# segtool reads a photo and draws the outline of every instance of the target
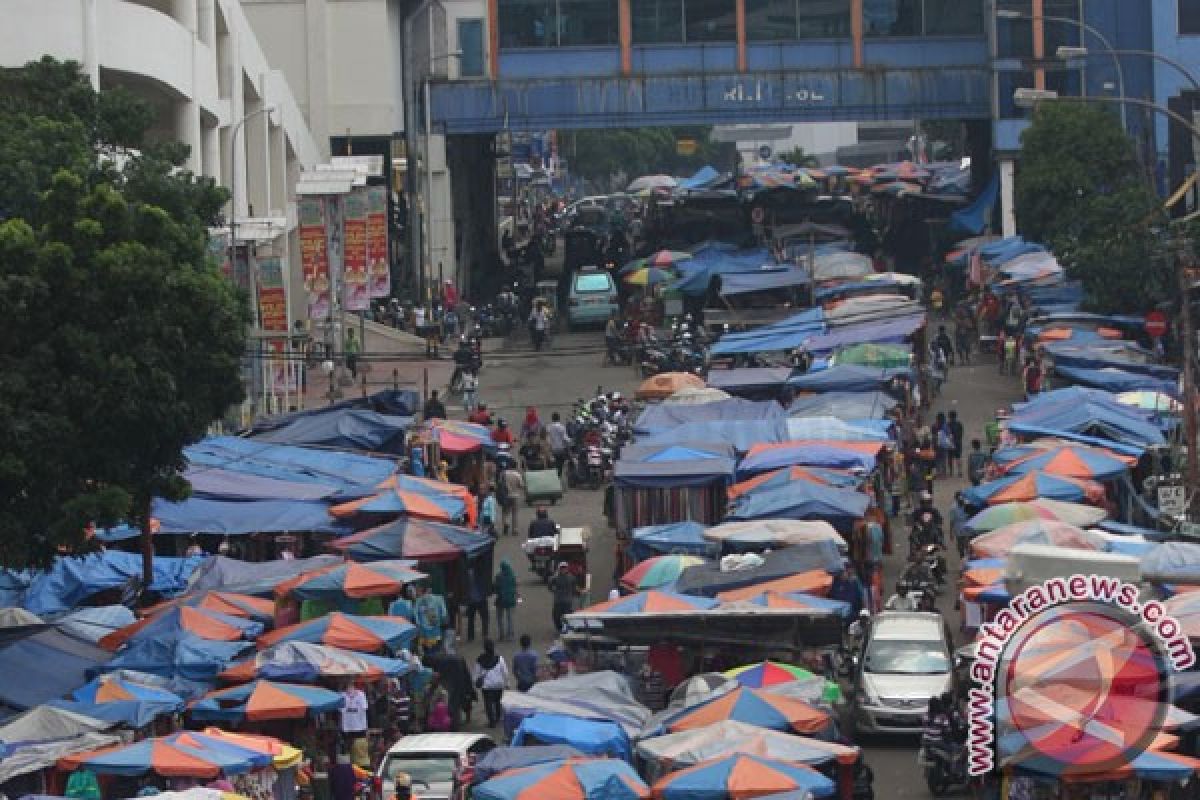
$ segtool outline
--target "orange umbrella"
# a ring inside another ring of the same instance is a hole
[[[1040,544],[1092,551],[1103,550],[1103,542],[1097,537],[1078,527],[1054,520],[1031,520],[1012,524],[981,535],[971,540],[969,547],[975,558],[1005,558],[1016,545],[1024,543]]]
[[[805,481],[824,486],[832,485],[829,481],[812,471],[801,466],[792,466],[774,470],[757,475],[732,485],[727,491],[727,498],[731,501],[770,480],[779,478],[782,474],[786,474],[788,481]]]
[[[1042,494],[1042,490],[1039,484],[1040,477],[1038,472],[1030,472],[987,498],[987,504],[992,505],[1009,502],[1031,501],[1040,498]],[[1056,475],[1051,478],[1076,485],[1083,493],[1087,500],[1094,503],[1102,502],[1105,496],[1104,487],[1095,481],[1079,479]]]
[[[792,593],[798,592],[823,596],[827,595],[832,586],[832,577],[824,570],[813,570],[768,581],[739,589],[719,593],[716,598],[724,603],[749,599],[765,592]]]
[[[273,619],[275,611],[274,603],[270,600],[240,593],[209,590],[201,593],[188,595],[154,605],[139,612],[140,616],[147,617],[153,616],[174,607],[187,606],[230,616],[267,622]]]
[[[637,399],[650,400],[661,400],[683,389],[704,389],[706,385],[702,378],[691,373],[677,372],[668,372],[646,379],[638,388],[635,395]]]
[[[700,728],[728,720],[735,720],[775,730],[790,731],[806,735],[818,734],[828,729],[833,719],[828,713],[804,701],[781,694],[739,686],[738,688],[674,715],[666,723],[667,730],[671,732]]]

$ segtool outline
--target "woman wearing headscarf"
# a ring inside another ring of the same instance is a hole
[[[521,430],[521,439],[527,439],[537,436],[543,428],[536,407],[530,406],[526,408],[526,415]]]
[[[494,580],[495,602],[497,617],[498,640],[503,641],[514,639],[513,615],[518,597],[517,582],[514,570],[507,560],[502,560]]]

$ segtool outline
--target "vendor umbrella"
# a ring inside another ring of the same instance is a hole
[[[470,796],[475,800],[590,800],[645,800],[650,797],[649,789],[628,764],[618,759],[568,759],[505,772],[474,787]]]
[[[496,541],[488,535],[460,527],[430,521],[402,517],[392,522],[335,540],[329,546],[340,551],[347,557],[359,562],[376,562],[393,559],[403,559],[418,562],[438,562],[455,561],[464,557],[470,559],[491,549]]]
[[[1114,456],[1101,449],[1077,445],[1068,445],[1060,448],[1044,450],[1027,456],[1009,464],[1006,469],[1007,474],[1025,475],[1035,471],[1054,476],[1104,481],[1114,479],[1129,472],[1130,464],[1125,460]]]
[[[185,606],[219,613],[227,616],[244,618],[268,625],[274,618],[275,609],[273,601],[251,595],[214,590],[209,590],[188,595],[155,605],[141,613],[145,617],[150,617],[174,607]]]
[[[789,791],[802,791],[815,798],[833,796],[836,786],[831,780],[815,770],[805,765],[744,754],[731,754],[709,760],[667,775],[654,784],[653,791],[655,800],[740,800]]]
[[[816,613],[833,613],[843,617],[848,617],[852,609],[849,603],[797,592],[765,591],[735,602],[755,605],[770,609],[782,609],[807,610]]]
[[[657,588],[671,583],[678,579],[681,573],[689,567],[704,564],[707,560],[698,556],[673,554],[654,557],[641,562],[625,573],[620,579],[621,587],[631,591]]]
[[[1083,500],[1101,501],[1104,496],[1104,488],[1094,481],[1050,475],[1038,471],[1019,476],[1008,476],[964,490],[964,496],[969,503],[976,505],[993,505],[1009,502],[1028,501],[1040,498],[1047,498],[1072,502]]]
[[[689,388],[701,389],[706,388],[703,379],[694,374],[682,372],[667,372],[648,378],[641,383],[635,393],[636,399],[647,400],[659,400],[669,397],[682,389]]]
[[[367,564],[348,562],[303,574],[276,587],[275,593],[278,598],[290,595],[303,600],[338,600],[346,598],[356,599],[399,595],[405,585],[423,580],[428,576],[411,568],[413,562],[405,560],[377,561]]]
[[[491,451],[495,448],[490,429],[484,425],[458,420],[433,419],[429,424],[442,452],[451,455],[458,455],[484,450]]]
[[[258,653],[248,660],[238,663],[221,673],[219,677],[228,682],[242,682],[260,678],[289,681],[312,682],[320,679],[341,678],[373,680],[385,677],[397,677],[411,671],[412,665],[406,660],[386,658],[303,642],[283,642]]]
[[[61,759],[57,765],[65,770],[87,769],[99,775],[139,776],[152,772],[163,777],[181,777],[211,779],[224,775],[240,774],[271,765],[272,757],[260,751],[240,746],[229,741],[199,733],[184,731],[167,736],[142,740],[128,745],[74,754]]]
[[[353,516],[362,506],[374,506],[379,501],[392,502],[391,498],[400,493],[415,493],[425,495],[440,504],[449,499],[457,499],[464,508],[468,524],[474,526],[475,520],[476,497],[465,487],[457,484],[409,475],[393,475],[376,486],[373,492],[354,500],[330,507],[330,514],[336,517]],[[396,511],[400,514],[400,509],[387,509]]]
[[[1103,539],[1080,528],[1054,520],[1032,520],[1006,526],[978,536],[971,541],[969,546],[974,558],[1005,558],[1017,544],[1041,544],[1090,551],[1103,551],[1105,547]]]
[[[379,513],[403,514],[443,522],[454,522],[463,520],[467,515],[467,504],[462,499],[446,494],[436,494],[428,492],[419,492],[395,488],[384,490],[377,495],[330,507],[330,514],[336,517],[345,517],[354,514]]]
[[[376,652],[386,647],[394,651],[410,646],[416,636],[416,628],[409,620],[399,616],[361,616],[335,612],[282,628],[263,635],[256,642],[260,650],[282,642],[293,641],[307,642],[361,652]]]
[[[769,660],[747,665],[728,670],[724,674],[735,679],[743,686],[754,688],[762,688],[788,682],[816,677],[812,672],[802,667]]]
[[[240,686],[210,692],[191,704],[189,712],[193,720],[209,720],[230,722],[299,719],[340,709],[343,702],[342,694],[323,688],[262,680],[257,680]]]
[[[133,728],[141,728],[160,716],[181,711],[184,706],[184,700],[174,693],[162,688],[141,683],[114,673],[99,676],[83,686],[70,692],[65,700],[51,700],[50,705],[108,722],[123,723]]]
[[[711,387],[697,388],[687,387],[679,390],[662,400],[663,405],[682,405],[686,406],[701,405],[727,400],[731,397],[726,391]]]
[[[263,625],[257,622],[195,607],[181,606],[172,608],[119,629],[101,638],[97,644],[114,652],[127,642],[155,639],[165,639],[182,634],[190,634],[205,640],[230,642],[242,639],[253,639],[263,631]]]
[[[742,588],[718,593],[717,599],[723,603],[736,602],[746,600],[764,592],[803,593],[825,596],[832,587],[832,576],[822,568],[803,572],[755,584]]]
[[[1040,499],[1035,500],[1005,503],[989,506],[969,519],[965,526],[968,530],[976,532],[986,532],[1019,522],[1035,520],[1055,520],[1082,527],[1088,527],[1102,521],[1107,515],[1103,509],[1085,505]]]
[[[863,479],[844,471],[812,467],[793,466],[780,468],[769,472],[765,472],[732,485],[727,491],[727,497],[731,500],[756,489],[768,490],[781,487],[795,481],[805,481],[823,486],[851,487],[859,485]]]
[[[637,755],[646,762],[657,762],[663,768],[680,769],[717,757],[735,754],[746,754],[773,759],[816,766],[834,763],[853,764],[860,758],[859,748],[766,729],[733,721],[726,721],[702,728],[644,739],[637,744]]]
[[[592,605],[576,613],[583,614],[615,614],[664,613],[708,610],[717,606],[719,602],[709,598],[656,590],[649,590]]]
[[[626,284],[640,286],[653,286],[665,283],[675,278],[675,274],[666,270],[654,267],[642,267],[624,276],[623,280]]]
[[[734,720],[769,729],[811,735],[827,732],[833,720],[828,713],[806,702],[779,694],[744,687],[740,687],[694,707],[686,709],[669,717],[665,724],[667,731],[674,732],[702,727],[726,720]]]

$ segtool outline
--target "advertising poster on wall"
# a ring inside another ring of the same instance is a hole
[[[298,204],[299,235],[304,285],[307,296],[309,317],[315,319],[325,318],[330,314],[331,304],[330,292],[331,288],[327,240],[325,206],[324,197],[300,197]]]
[[[271,390],[276,393],[294,393],[300,390],[298,365],[287,355],[285,340],[281,339],[272,339],[267,342],[270,368],[270,374]]]
[[[258,259],[258,301],[260,325],[264,332],[273,333],[286,333],[288,329],[286,298],[281,258],[276,257]]]
[[[362,311],[368,309],[370,299],[368,279],[368,240],[367,236],[368,220],[368,200],[365,188],[357,188],[344,198],[343,205],[344,216],[343,297],[344,309],[351,311]]]
[[[388,247],[387,206],[387,188],[382,186],[368,187],[367,231],[367,260],[371,298],[387,297],[391,294],[390,267]]]

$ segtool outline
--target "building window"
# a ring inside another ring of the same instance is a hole
[[[679,43],[683,42],[683,0],[639,0],[631,3],[632,40],[634,44]]]
[[[558,0],[559,26],[559,44],[565,46],[589,46],[618,44],[618,14],[616,0]]]
[[[688,42],[736,42],[736,23],[735,0],[685,0],[686,37]]]
[[[1200,34],[1200,0],[1178,0],[1178,34]]]
[[[556,0],[501,0],[498,9],[499,37],[503,48],[552,47],[556,45]]]
[[[865,37],[889,37],[918,35],[922,31],[921,0],[863,0],[864,32]]]
[[[798,37],[802,39],[815,38],[848,38],[851,34],[851,21],[850,0],[797,0]]]
[[[923,16],[926,35],[967,35],[983,33],[983,4],[974,0],[924,0],[924,11]]]
[[[458,48],[461,53],[459,61],[459,73],[461,77],[482,77],[484,73],[483,19],[459,19],[457,22]]]
[[[796,0],[746,0],[746,35],[748,41],[790,40],[795,38],[797,33]]]

